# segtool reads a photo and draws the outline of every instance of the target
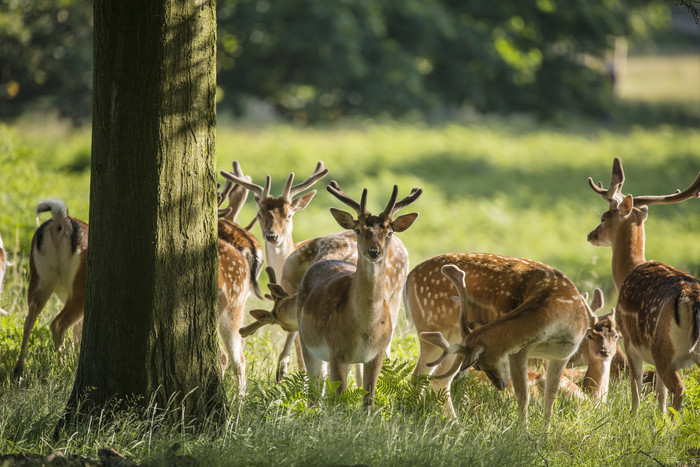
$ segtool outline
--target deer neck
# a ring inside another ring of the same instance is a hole
[[[266,241],[265,244],[266,257],[268,266],[273,268],[277,277],[282,277],[282,272],[285,261],[295,250],[293,240],[290,234],[284,241],[283,241],[278,244],[272,244]]]
[[[633,220],[620,226],[620,229],[614,240],[613,246],[612,265],[612,270],[613,280],[618,292],[629,272],[637,266],[645,262],[645,236],[643,223],[636,224]]]
[[[380,318],[384,309],[385,296],[384,289],[386,270],[386,258],[376,263],[371,263],[360,256],[358,260],[355,276],[351,286],[349,295],[350,299],[351,309],[360,317],[371,320]]]
[[[600,400],[605,401],[608,392],[611,363],[611,359],[610,358],[603,360],[594,360],[592,357],[589,361],[588,367],[584,377],[582,387],[585,392],[592,395],[595,400]]]

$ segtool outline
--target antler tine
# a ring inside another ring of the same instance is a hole
[[[273,268],[271,266],[267,266],[265,270],[267,274],[269,282],[270,283],[277,283],[276,278],[275,272]]]
[[[260,196],[260,200],[266,199],[271,196],[270,195],[271,181],[271,176],[267,174],[265,184],[263,188],[262,193]]]
[[[339,200],[354,209],[358,215],[364,214],[365,210],[367,191],[366,189],[363,190],[362,201],[362,205],[341,190],[336,180],[332,180],[327,187],[327,191],[329,192]]]
[[[217,183],[217,195],[218,200],[217,207],[220,207],[231,192],[234,187],[234,183],[229,180],[227,180],[221,192],[218,191],[221,187],[221,183]]]
[[[236,174],[222,170],[220,173],[223,177],[246,188],[257,196],[262,197],[264,190],[264,188],[248,180],[241,175]],[[269,194],[269,187],[268,192]]]
[[[295,175],[294,172],[291,172],[284,186],[281,196],[281,198],[291,201],[292,196],[290,192]]]
[[[305,181],[293,186],[290,192],[290,197],[293,197],[299,193],[307,189],[329,173],[329,171],[324,165],[323,161],[318,161],[316,167],[310,177],[305,180]]]
[[[390,199],[385,209],[382,213],[381,215],[388,217],[391,217],[394,211],[394,206],[395,208],[396,201],[398,194],[398,186],[394,185]]]
[[[452,264],[448,264],[441,267],[441,273],[452,282],[457,290],[460,301],[460,310],[462,315],[462,321],[466,320],[468,305],[468,295],[466,290],[465,277],[466,275],[464,271]]]
[[[413,203],[420,197],[422,193],[422,189],[414,187],[411,191],[409,195],[403,199],[395,203],[394,207],[392,211],[392,215],[401,209]]]
[[[606,190],[600,181],[597,186],[589,176],[588,180],[589,184],[593,190],[599,194],[615,208],[622,200],[622,195],[621,191],[624,181],[624,173],[621,160],[619,157],[614,157],[610,186]]]
[[[693,197],[700,198],[700,173],[699,173],[692,185],[684,191],[678,190],[673,194],[661,196],[645,196],[633,197],[634,205],[637,206],[655,204],[670,204],[686,200]]]

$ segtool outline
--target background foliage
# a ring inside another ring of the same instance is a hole
[[[344,115],[444,115],[466,106],[481,112],[527,111],[549,116],[562,111],[599,115],[612,112],[611,85],[605,60],[614,36],[626,36],[638,42],[669,23],[669,4],[658,0],[539,0],[535,2],[509,2],[430,0],[368,0],[272,2],[265,0],[220,0],[218,4],[218,74],[220,109],[241,113],[251,97],[267,102],[283,116],[300,121],[336,119]],[[0,118],[14,117],[31,107],[39,109],[54,108],[77,121],[89,120],[92,54],[92,3],[75,0],[1,0],[0,5]]]

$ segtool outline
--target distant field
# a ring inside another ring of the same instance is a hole
[[[700,104],[700,54],[682,54],[662,56],[632,56],[628,59],[626,72],[620,84],[620,97],[624,99],[658,102],[681,103],[685,105]]]

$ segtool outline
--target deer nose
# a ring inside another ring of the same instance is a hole
[[[595,231],[593,231],[588,234],[587,239],[588,242],[592,242],[595,238]]]
[[[266,234],[266,238],[268,241],[275,242],[278,240],[279,236],[277,233],[273,232],[269,232]]]
[[[602,357],[608,357],[610,355],[610,351],[607,349],[601,349],[599,352]]]
[[[380,249],[377,247],[369,247],[367,251],[369,257],[373,259],[375,259],[379,257],[381,253]]]

